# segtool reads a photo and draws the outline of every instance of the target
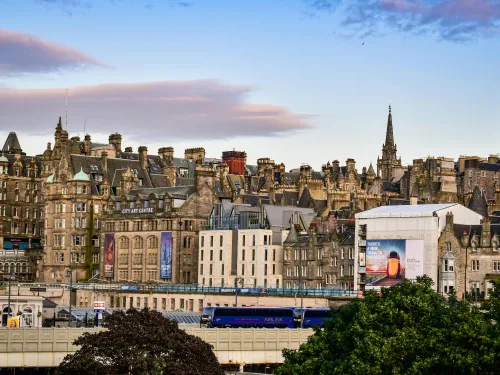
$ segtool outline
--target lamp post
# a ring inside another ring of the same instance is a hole
[[[241,284],[239,285],[244,286],[244,279],[240,278],[237,277],[236,280],[235,297],[235,307],[239,306],[238,305],[238,284]]]
[[[70,279],[69,298],[69,317],[68,326],[71,327],[72,309],[72,295],[71,297],[72,291],[72,285],[73,275],[72,268],[72,264],[71,253],[70,256],[70,262],[69,275],[65,276],[68,277]]]
[[[469,230],[468,239],[465,250],[465,258],[464,277],[464,291],[463,296],[464,300],[466,299],[467,283],[467,277],[468,257],[468,250],[471,240],[472,225],[471,223]]]
[[[11,317],[11,281],[12,277],[15,277],[15,274],[11,271],[12,272],[8,273],[8,296],[7,319],[6,323],[8,322],[8,318]]]

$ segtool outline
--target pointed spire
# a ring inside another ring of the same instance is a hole
[[[394,145],[394,138],[393,131],[392,116],[391,105],[389,105],[389,110],[387,126],[386,138],[385,143],[385,147],[393,147]]]
[[[372,164],[370,161],[370,166],[369,166],[367,174],[370,175],[375,175],[375,172]]]
[[[62,130],[62,119],[60,115],[59,119],[56,129],[57,130]]]

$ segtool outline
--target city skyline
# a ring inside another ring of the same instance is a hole
[[[395,141],[404,166],[426,155],[456,157],[460,154],[484,156],[497,151],[494,137],[490,137],[500,116],[495,88],[499,82],[494,70],[498,57],[493,53],[500,7],[496,2],[486,0],[420,2],[426,6],[416,7],[413,1],[377,1],[362,9],[357,1],[349,8],[343,1],[243,2],[234,5],[224,1],[158,2],[27,1],[22,3],[6,0],[1,5],[7,17],[0,31],[0,44],[7,53],[0,57],[0,118],[4,140],[9,131],[17,131],[23,148],[29,153],[42,153],[52,136],[58,116],[65,116],[65,89],[69,89],[68,132],[83,137],[84,123],[94,142],[105,140],[110,133],[119,132],[124,136],[124,146],[146,145],[153,154],[158,147],[173,146],[178,156],[187,147],[203,146],[210,157],[219,157],[222,152],[233,148],[248,152],[248,164],[254,164],[259,157],[269,157],[291,169],[308,162],[316,171],[327,161],[354,158],[359,169],[375,162],[384,141],[388,105],[392,103]],[[406,25],[390,23],[397,14]],[[137,26],[130,32],[130,23]],[[150,131],[144,132],[144,122]]]

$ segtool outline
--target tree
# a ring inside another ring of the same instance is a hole
[[[105,318],[104,325],[107,329],[93,334],[85,333],[76,340],[74,344],[81,347],[73,354],[66,356],[55,374],[62,375],[68,374],[146,375],[154,374],[161,375],[179,374],[192,375],[222,375],[223,372],[213,351],[211,345],[179,328],[177,322],[165,318],[161,313],[146,309],[140,311],[131,309],[126,312],[118,311]]]
[[[357,299],[345,305],[332,309],[332,319],[326,323],[324,329],[318,329],[298,351],[284,349],[285,362],[278,369],[278,375],[335,374],[368,374],[379,375],[394,374],[497,374],[500,368],[499,353],[499,329],[492,318],[486,305],[480,309],[465,301],[459,301],[454,294],[446,300],[432,289],[432,280],[424,276],[414,284],[407,280],[390,288],[383,288],[380,296],[376,291],[366,291],[363,299]],[[493,297],[489,304],[497,309],[491,309],[491,314],[500,315],[500,303]]]

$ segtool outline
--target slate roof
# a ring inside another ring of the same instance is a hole
[[[476,186],[473,191],[471,199],[468,205],[468,208],[477,213],[483,216],[488,216],[488,206],[486,198],[485,192],[477,186]]]
[[[470,233],[470,240],[475,233],[481,240],[482,230],[482,225],[472,225],[472,226],[461,224],[454,224],[453,226],[455,234],[456,237],[460,239],[462,236],[464,232],[468,234]],[[491,236],[493,237],[494,234],[497,234],[497,236],[500,236],[500,224],[491,224],[490,226]]]
[[[304,187],[302,194],[297,204],[298,207],[307,208],[309,208],[311,205],[312,199],[309,188],[307,187],[308,186]]]
[[[6,153],[11,152],[11,150],[16,150],[20,151],[22,150],[16,133],[14,132],[10,132],[6,140],[2,149],[2,151]]]

